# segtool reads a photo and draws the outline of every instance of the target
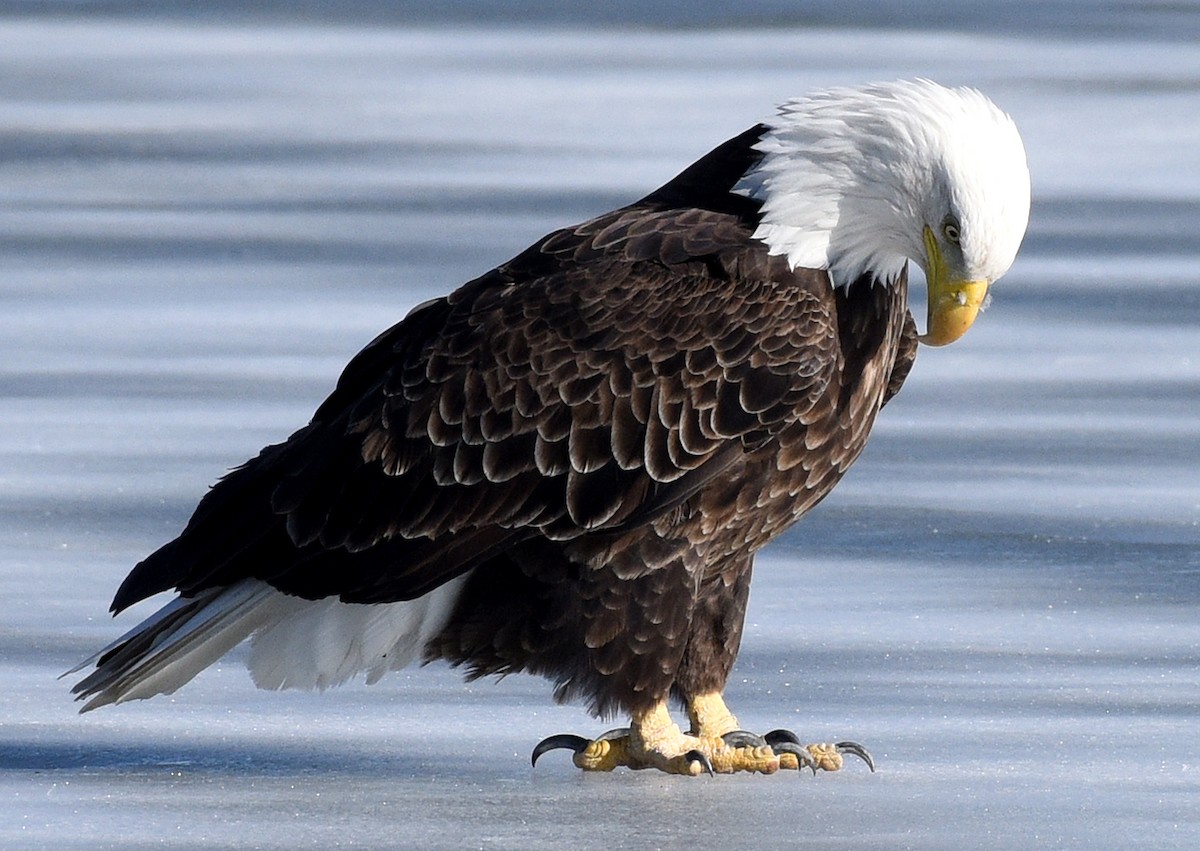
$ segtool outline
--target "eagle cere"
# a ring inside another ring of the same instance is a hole
[[[784,104],[775,116],[729,140],[642,200],[550,235],[444,298],[422,304],[354,357],[309,424],[227,475],[202,499],[183,532],[136,566],[116,592],[112,611],[173,588],[178,597],[77,668],[96,666],[74,689],[85,709],[173,692],[242,641],[250,639],[248,666],[259,687],[324,689],[364,672],[369,683],[414,661],[445,659],[473,677],[524,671],[550,678],[558,700],[582,700],[596,715],[628,714],[631,726],[596,737],[551,736],[533,752],[569,747],[580,769],[651,768],[681,774],[840,767],[843,752],[871,759],[856,743],[803,746],[786,730],[759,736],[742,730],[721,696],[739,647],[754,554],[828,494],[860,453],[880,409],[901,387],[921,342],[942,346],[966,333],[993,282],[1012,264],[1028,222],[1030,184],[1023,145],[1012,121],[979,92],[915,80],[824,90]],[[908,262],[924,269],[929,292],[926,334],[920,336],[907,307]],[[681,703],[691,724],[686,734],[668,714],[671,700]]]

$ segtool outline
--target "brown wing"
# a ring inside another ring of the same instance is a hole
[[[837,334],[824,273],[790,272],[780,259],[768,257],[737,214],[634,206],[551,235],[508,264],[415,311],[356,356],[310,425],[228,476],[204,499],[183,535],[138,566],[117,594],[115,609],[174,585],[187,594],[252,575],[305,598],[337,594],[350,603],[413,598],[531,536],[557,541],[637,527],[676,507],[781,430],[804,420],[837,369]]]
[[[899,391],[914,364],[919,346],[917,329],[912,314],[905,311],[903,329],[899,340],[896,361],[890,374],[887,387],[881,406],[887,404]]]

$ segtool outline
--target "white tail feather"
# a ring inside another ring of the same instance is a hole
[[[277,608],[274,618],[254,635],[248,665],[256,686],[269,689],[294,688],[322,690],[343,683],[365,669],[368,683],[375,683],[389,670],[404,668],[418,657],[426,643],[445,627],[466,577],[459,577],[418,599],[399,603],[368,605],[345,604],[332,597],[314,602],[280,595],[274,602]]]
[[[172,693],[249,636],[253,636],[248,666],[254,681],[260,688],[324,689],[345,682],[360,671],[367,670],[367,683],[375,683],[389,670],[399,669],[413,661],[448,621],[466,576],[453,580],[417,600],[383,604],[345,604],[334,598],[307,600],[285,594],[258,580],[245,580],[231,586],[173,600],[109,646],[67,673],[73,673],[99,659],[98,669],[73,688],[79,699],[88,699],[83,712],[111,703]]]

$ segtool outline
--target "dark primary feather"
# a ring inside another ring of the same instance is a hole
[[[752,552],[823,497],[860,452],[876,410],[897,390],[915,351],[915,330],[905,325],[904,282],[889,290],[868,280],[836,293],[824,272],[790,268],[751,237],[758,205],[729,191],[754,160],[760,126],[730,141],[642,201],[545,237],[517,257],[447,296],[419,307],[356,355],[309,425],[229,474],[203,499],[182,535],[137,566],[116,594],[114,611],[172,586],[189,596],[252,576],[297,596],[367,603],[412,599],[476,567],[451,624],[428,651],[467,665],[477,674],[526,669],[557,679],[560,697],[587,696],[598,710],[630,705],[672,687],[675,669],[700,669],[701,638],[689,643],[693,607],[705,612],[701,634],[720,637],[735,651]],[[728,612],[713,601],[730,593]]]

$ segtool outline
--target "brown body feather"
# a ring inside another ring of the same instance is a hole
[[[825,496],[861,452],[877,412],[903,381],[916,351],[915,329],[906,307],[906,280],[884,286],[866,278],[836,290],[824,271],[795,269],[753,238],[758,206],[729,191],[752,163],[760,126],[730,141],[652,195],[630,206],[546,237],[513,260],[441,299],[420,307],[358,354],[308,426],[230,474],[205,497],[182,535],[137,566],[117,593],[114,610],[173,586],[188,596],[254,576],[291,595],[366,604],[415,599],[457,576],[471,572],[449,622],[425,653],[467,667],[472,676],[526,670],[550,677],[561,699],[582,698],[597,712],[644,709],[671,692],[682,697],[722,688],[738,650],[754,553]]]

